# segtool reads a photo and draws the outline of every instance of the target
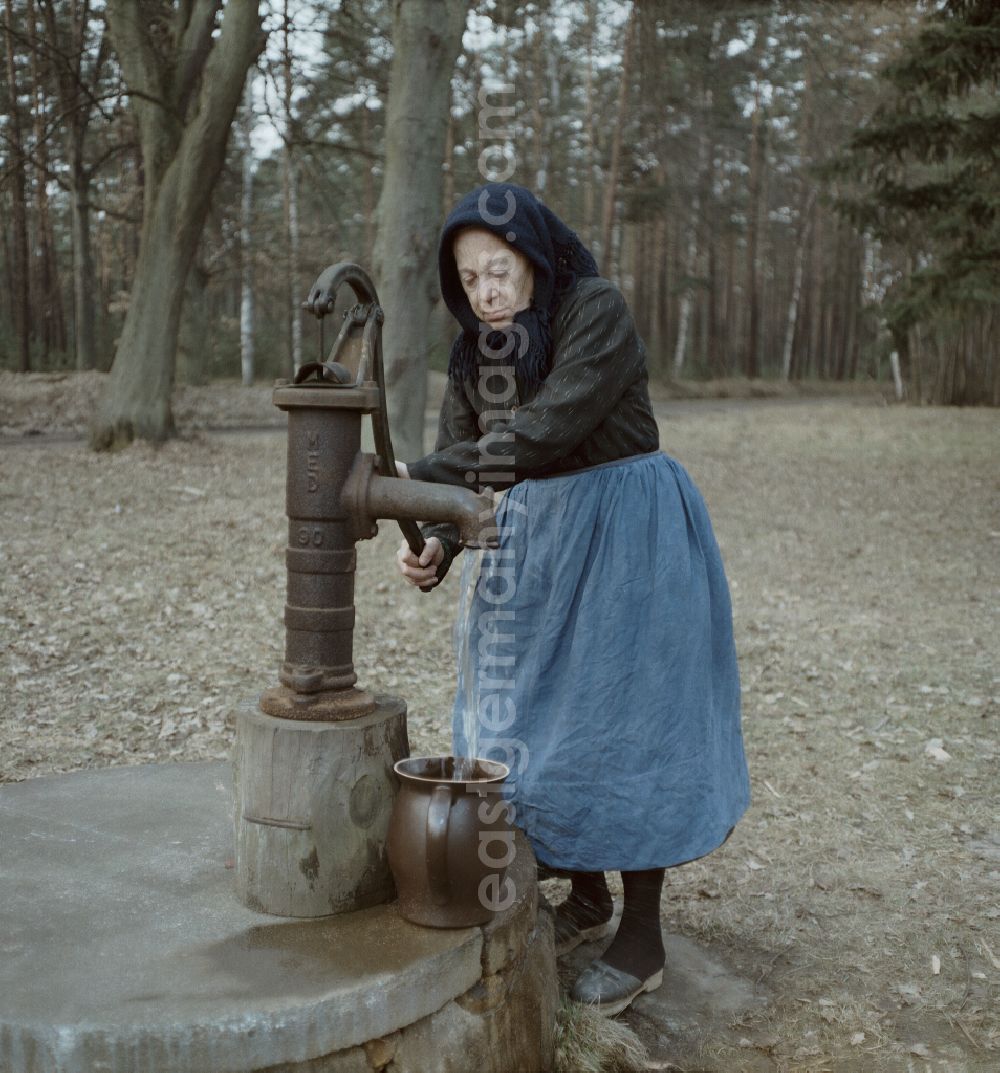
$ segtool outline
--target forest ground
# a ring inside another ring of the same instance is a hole
[[[891,407],[870,393],[830,401],[658,404],[664,449],[684,463],[706,495],[730,577],[744,692],[744,727],[754,802],[728,843],[709,858],[669,873],[663,900],[664,927],[713,951],[769,1000],[719,1030],[657,1043],[654,1068],[712,1071],[987,1071],[1000,1067],[1000,872],[998,592],[1000,581],[1000,426],[995,411]],[[88,414],[86,377],[0,379],[0,630],[6,703],[0,721],[0,782],[117,764],[228,757],[235,703],[273,685],[283,643],[284,439],[274,431],[207,433],[198,428],[269,421],[265,392],[223,385],[187,390],[177,410],[184,439],[101,456],[75,438]],[[413,751],[447,751],[452,688],[451,622],[460,570],[431,596],[408,589],[395,576],[396,527],[383,522],[378,538],[359,546],[355,659],[362,684],[406,697]]]

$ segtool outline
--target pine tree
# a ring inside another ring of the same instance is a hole
[[[1000,102],[995,94],[1000,78],[1000,6],[993,0],[950,0],[929,15],[900,57],[882,72],[891,96],[852,138],[836,169],[841,177],[861,177],[864,185],[841,197],[839,206],[859,226],[898,249],[918,267],[889,291],[883,312],[898,349],[906,350],[907,331],[918,323],[932,330],[940,348],[934,402],[1000,402],[1000,358],[985,329],[1000,298]]]

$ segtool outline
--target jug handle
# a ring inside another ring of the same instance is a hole
[[[432,898],[436,905],[446,905],[450,899],[450,885],[448,879],[447,854],[447,841],[451,803],[451,788],[446,785],[437,785],[433,791],[427,813],[426,834],[426,850],[429,885]]]

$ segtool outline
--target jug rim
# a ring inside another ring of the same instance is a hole
[[[498,761],[477,757],[455,757],[450,754],[405,757],[393,764],[393,771],[400,776],[418,783],[456,785],[480,785],[503,782],[510,774],[509,766]],[[423,774],[406,769],[406,765],[422,762],[440,762],[442,765],[449,760],[472,761],[474,770],[493,772],[483,777],[474,777],[466,778],[427,773]]]

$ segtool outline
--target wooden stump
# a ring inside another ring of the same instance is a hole
[[[374,712],[362,718],[332,722],[293,720],[272,717],[249,705],[237,711],[234,761],[237,893],[250,908],[277,915],[311,917],[347,912],[389,901],[395,894],[385,852],[391,810],[399,786],[392,765],[409,754],[404,700],[380,695]]]

